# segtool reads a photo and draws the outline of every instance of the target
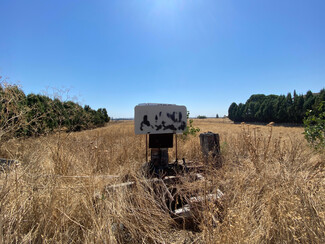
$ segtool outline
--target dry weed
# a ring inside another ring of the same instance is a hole
[[[145,161],[145,136],[134,136],[132,122],[109,123],[108,127],[69,134],[58,134],[24,140],[12,140],[1,145],[2,156],[19,159],[21,163],[10,170],[0,173],[0,240],[4,243],[198,243],[325,243],[325,197],[324,176],[325,156],[311,151],[304,141],[301,128],[295,128],[231,124],[225,120],[209,119],[194,121],[195,126],[200,127],[202,132],[211,131],[220,134],[223,168],[216,170],[207,165],[206,183],[183,182],[183,188],[179,190],[185,193],[197,192],[203,196],[219,187],[225,194],[220,206],[205,200],[197,217],[199,233],[181,229],[170,216],[164,203],[157,195],[165,193],[154,192],[152,184],[145,181],[139,170]],[[178,140],[178,158],[196,161],[202,161],[198,137],[192,137],[186,141]],[[134,186],[105,191],[105,186],[121,183],[127,179],[135,182]],[[175,160],[175,150],[170,150],[170,161]]]

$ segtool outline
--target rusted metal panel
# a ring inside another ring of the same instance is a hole
[[[149,148],[172,148],[173,146],[173,134],[169,133],[170,134],[150,134],[149,137]]]
[[[179,134],[183,132],[186,128],[187,116],[187,110],[185,106],[176,105],[168,104],[140,104],[135,107],[135,115],[134,119],[135,127],[135,134],[158,134],[175,133]]]
[[[161,168],[165,168],[168,167],[168,149],[166,148],[152,148],[151,151],[151,162],[157,169]]]

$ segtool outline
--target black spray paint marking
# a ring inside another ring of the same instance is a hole
[[[148,118],[146,114],[143,118],[143,122],[142,120],[140,127],[140,130],[143,131],[143,125],[150,126],[150,121],[149,123]]]
[[[143,129],[144,125],[152,128],[158,131],[162,129],[164,130],[168,130],[168,129],[173,131],[180,130],[185,130],[186,126],[186,122],[182,121],[182,113],[180,112],[178,112],[178,119],[175,117],[177,117],[177,113],[175,112],[171,113],[167,113],[167,117],[171,119],[174,123],[178,123],[181,122],[181,125],[176,128],[173,124],[168,125],[167,126],[165,121],[162,121],[160,125],[157,125],[158,117],[156,114],[155,119],[156,125],[151,125],[148,119],[148,115],[144,115],[143,119],[140,125],[140,130],[143,131]],[[163,112],[159,112],[159,117],[161,117],[162,113]]]

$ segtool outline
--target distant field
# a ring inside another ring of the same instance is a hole
[[[325,243],[325,155],[312,151],[304,140],[302,127],[291,127],[236,124],[227,119],[194,119],[194,126],[200,128],[200,133],[209,131],[220,134],[223,167],[218,170],[211,170],[208,178],[211,185],[222,190],[225,194],[223,202],[223,217],[217,225],[212,225],[211,218],[218,209],[207,202],[199,224],[200,231],[195,232],[177,227],[169,214],[161,210],[154,196],[139,184],[135,189],[129,190],[125,189],[108,196],[102,194],[105,185],[124,181],[126,179],[139,180],[143,177],[138,173],[141,166],[145,161],[145,136],[134,134],[133,121],[115,121],[102,128],[68,134],[64,133],[23,140],[11,140],[0,146],[0,157],[19,159],[22,164],[0,173],[0,237],[3,243],[144,243],[291,243],[295,242],[308,243]],[[202,161],[198,135],[178,140],[178,157],[199,162]],[[175,151],[170,149],[170,161],[174,160]],[[199,184],[188,189],[203,190]]]

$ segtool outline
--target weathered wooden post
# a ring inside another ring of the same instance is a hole
[[[135,107],[135,134],[149,134],[149,147],[151,150],[151,158],[150,162],[156,172],[167,168],[169,163],[168,154],[168,148],[173,148],[173,135],[182,133],[186,129],[187,115],[187,111],[185,106],[181,106],[168,104],[154,104],[140,104]]]
[[[200,143],[202,152],[204,156],[205,162],[208,162],[209,157],[213,157],[212,158],[215,163],[216,167],[221,167],[221,163],[220,150],[220,143],[219,134],[214,133],[210,132],[206,132],[208,133],[204,133],[200,134]]]

